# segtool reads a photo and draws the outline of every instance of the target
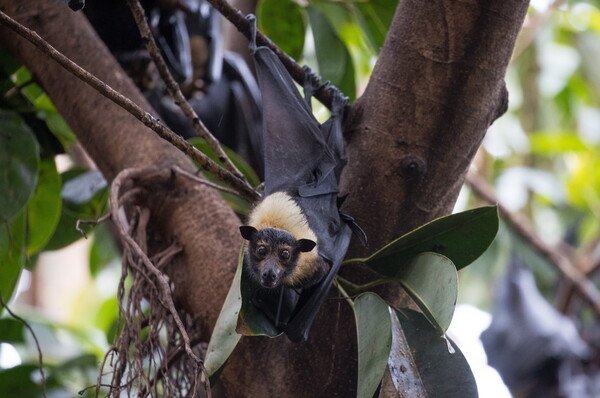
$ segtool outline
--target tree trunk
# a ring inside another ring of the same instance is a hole
[[[241,239],[237,230],[240,221],[215,191],[178,177],[174,184],[148,198],[148,206],[154,211],[148,236],[158,236],[152,240],[163,241],[166,246],[176,239],[184,248],[184,252],[175,259],[170,276],[175,286],[175,295],[181,305],[201,322],[204,336],[208,340],[235,271]],[[76,135],[79,141],[109,182],[122,170],[133,167],[166,167],[177,165],[195,171],[189,159],[125,111],[73,76],[29,43],[8,30],[0,27],[1,42],[21,59],[47,93]],[[73,13],[62,1],[0,0],[0,9],[37,33],[66,56],[148,111],[153,110],[98,37],[81,12]]]
[[[449,1],[402,0],[399,5],[379,60],[365,94],[349,108],[345,122],[349,163],[344,172],[341,190],[349,194],[344,210],[355,217],[369,235],[369,245],[365,249],[353,244],[352,254],[367,254],[394,238],[428,221],[451,211],[470,163],[489,125],[506,110],[507,98],[503,77],[528,5],[527,0]],[[266,397],[271,396],[297,397],[330,396],[352,397],[356,394],[356,340],[353,313],[334,292],[319,313],[307,342],[293,345],[285,338],[243,338],[222,374],[223,385],[228,396]],[[177,198],[165,195],[160,218],[155,224],[166,241],[176,236],[186,249],[171,276],[185,308],[204,322],[208,331],[212,328],[231,279],[240,240],[236,231],[237,219],[216,195],[208,189],[180,182]],[[154,165],[157,161],[189,165],[186,159],[122,111],[71,77],[28,45],[2,29],[3,40],[37,76],[88,152],[109,180],[124,168]],[[81,16],[54,2],[19,1],[0,0],[0,8],[36,31],[71,58],[141,105],[143,100],[122,73]],[[358,282],[366,280],[370,274],[358,267],[344,272]],[[381,291],[387,298],[396,300],[397,291]]]

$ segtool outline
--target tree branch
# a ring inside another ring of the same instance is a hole
[[[242,174],[232,162],[224,151],[219,142],[208,130],[197,114],[187,101],[165,62],[157,45],[146,19],[144,10],[138,0],[127,0],[127,3],[133,15],[144,43],[168,89],[169,93],[191,123],[198,135],[206,141],[210,147],[217,154],[219,161],[223,163],[227,169],[235,175],[238,179],[245,180]]]
[[[571,283],[582,297],[589,303],[596,313],[600,315],[600,294],[593,283],[565,256],[559,251],[544,243],[535,233],[525,218],[521,215],[512,212],[502,205],[498,201],[492,187],[480,176],[472,172],[467,175],[467,182],[477,196],[492,204],[497,204],[500,214],[514,232],[518,235],[537,253],[556,269],[565,279]]]
[[[162,138],[191,158],[199,163],[201,167],[235,189],[240,196],[252,203],[259,198],[258,193],[244,181],[223,168],[209,158],[185,140],[173,132],[149,113],[145,111],[132,101],[115,90],[73,62],[49,44],[36,33],[27,28],[0,11],[0,23],[7,27],[36,46],[72,74],[93,88],[102,95],[120,106],[148,127],[154,131]]]

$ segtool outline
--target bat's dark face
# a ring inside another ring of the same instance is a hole
[[[246,257],[246,265],[250,275],[265,288],[274,288],[280,286],[289,274],[293,272],[297,265],[299,256],[301,252],[307,252],[312,250],[316,244],[314,241],[307,239],[301,239],[297,240],[288,232],[283,230],[271,228],[266,228],[259,230],[250,226],[241,226],[240,231],[243,238],[249,241]]]

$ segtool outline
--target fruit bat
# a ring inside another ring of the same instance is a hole
[[[300,94],[289,74],[275,54],[267,47],[257,47],[255,40],[256,29],[253,16],[248,16],[253,26],[250,48],[254,58],[263,104],[264,198],[252,211],[245,226],[240,227],[241,236],[248,241],[245,254],[243,278],[254,287],[251,302],[272,321],[279,332],[284,332],[290,340],[296,342],[305,340],[320,306],[323,302],[346,253],[352,232],[356,231],[363,243],[367,238],[351,217],[339,212],[338,184],[341,172],[346,162],[341,123],[347,99],[335,87],[330,87],[333,97],[330,119],[321,126],[313,116],[310,104],[311,95],[322,87],[317,76],[305,66],[304,99]]]

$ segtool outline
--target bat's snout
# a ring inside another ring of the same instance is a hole
[[[274,264],[268,262],[265,266],[261,274],[261,285],[266,288],[273,288],[279,285],[279,277],[281,272],[279,268]]]

